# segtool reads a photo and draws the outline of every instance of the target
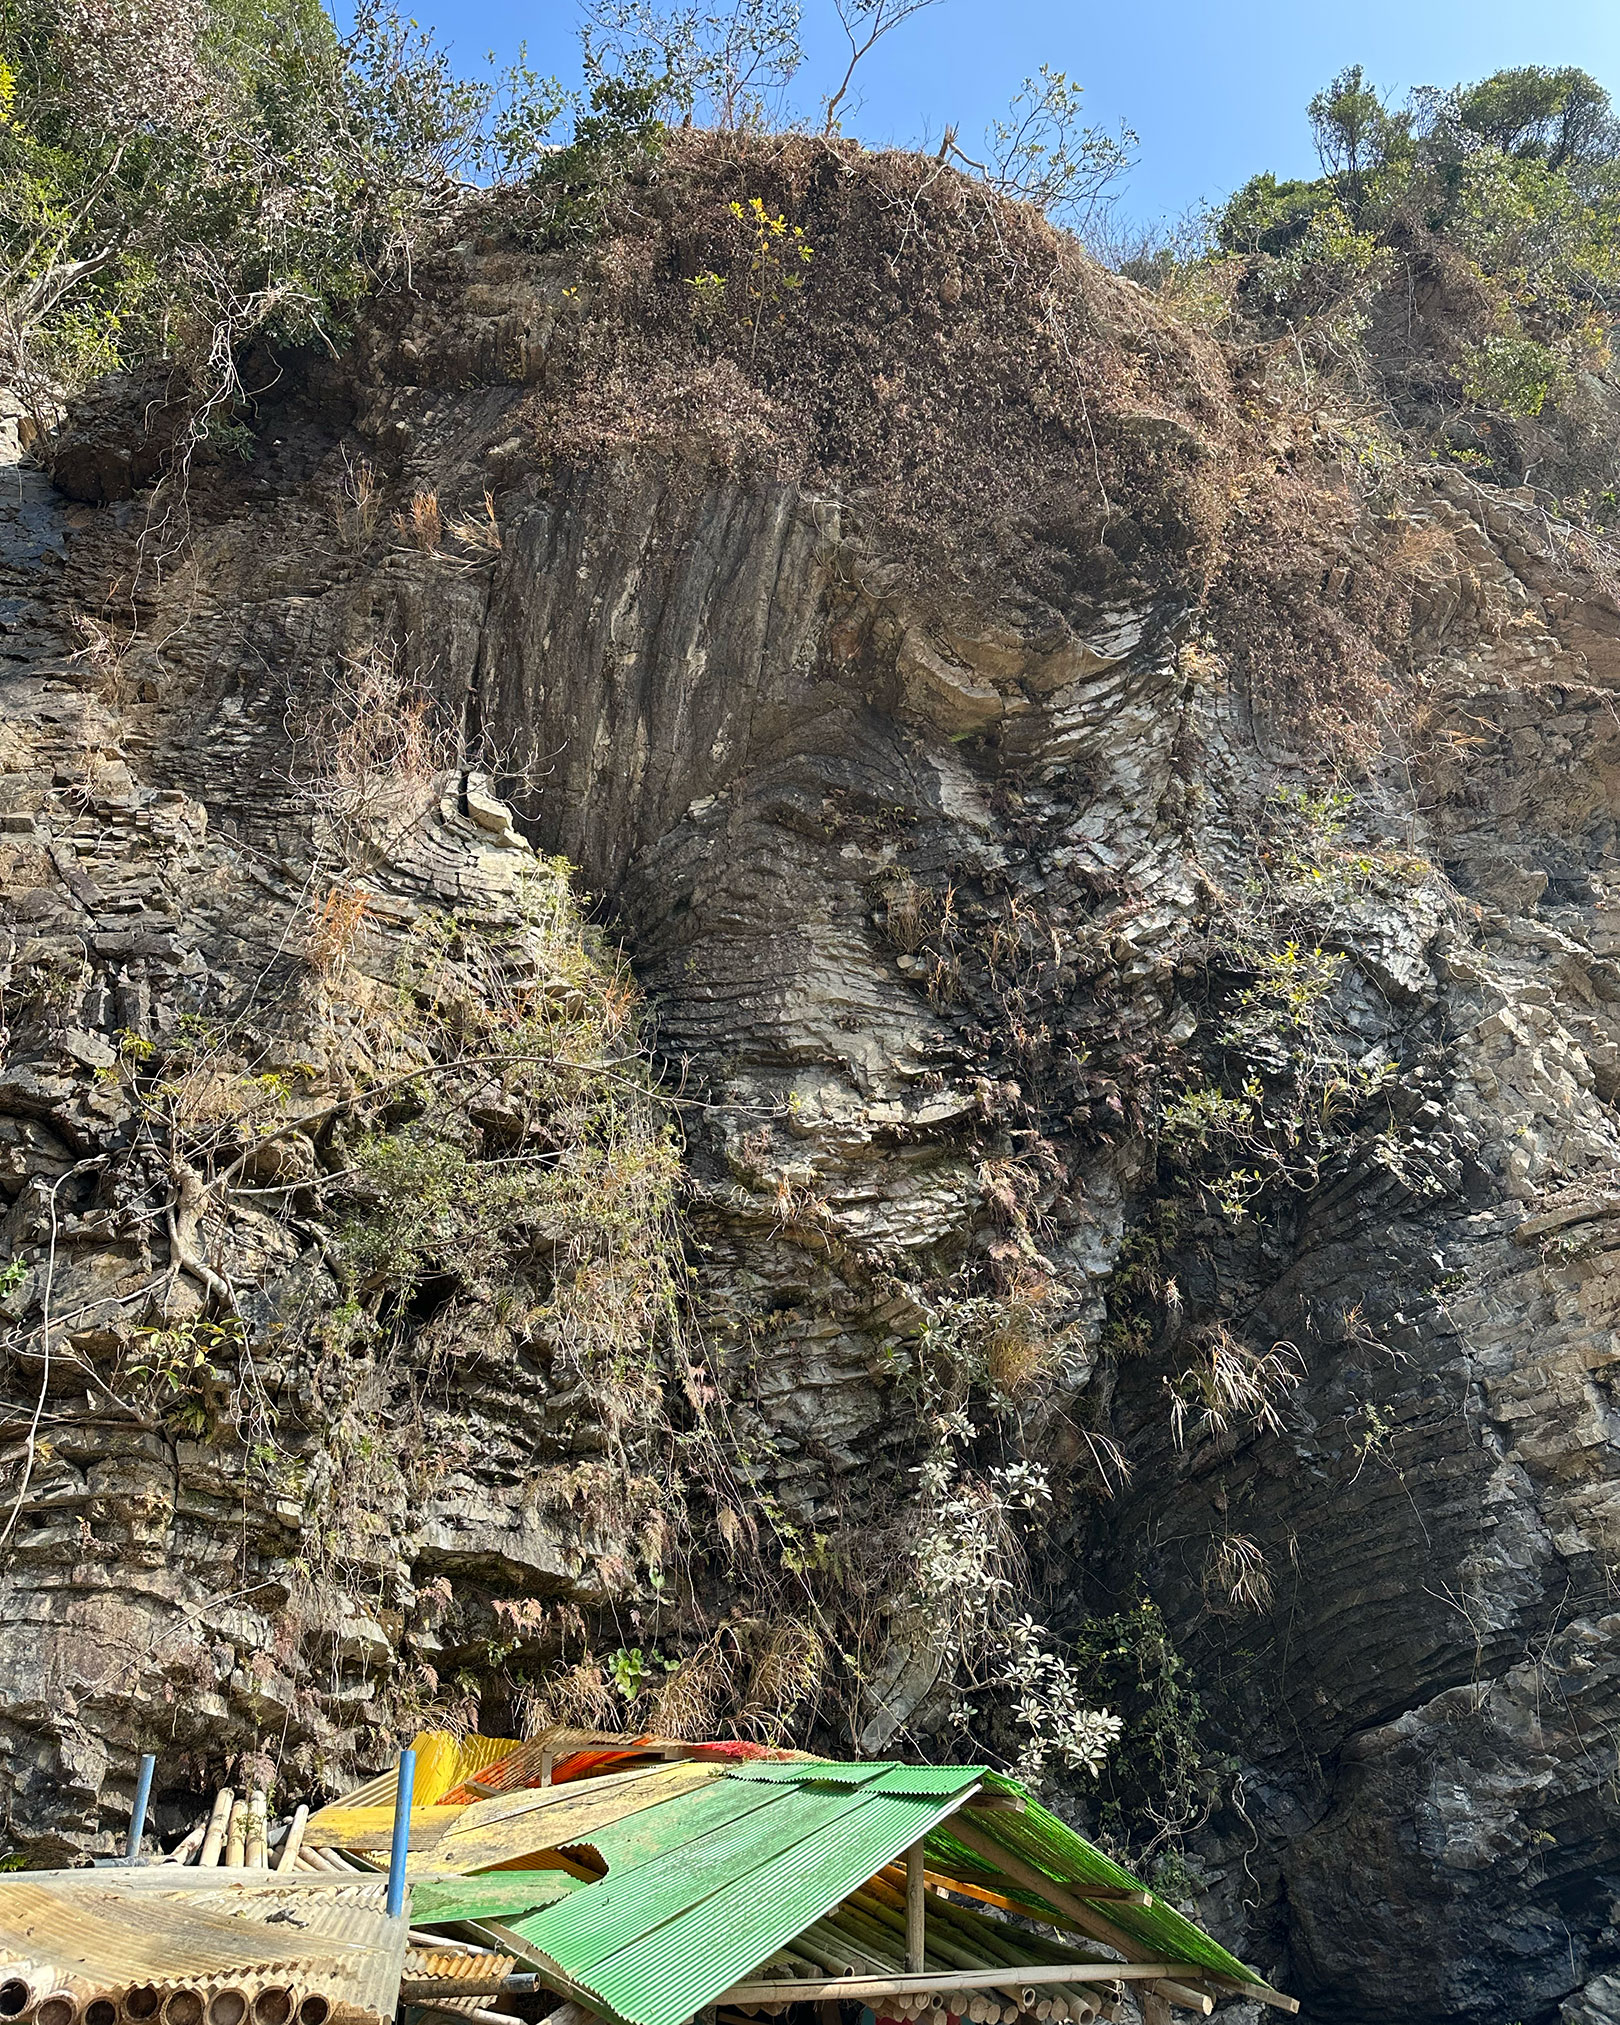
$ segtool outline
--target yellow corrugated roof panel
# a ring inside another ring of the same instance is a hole
[[[412,1800],[415,1807],[430,1807],[461,1782],[521,1748],[521,1740],[473,1735],[458,1736],[451,1731],[431,1730],[418,1733],[411,1744],[418,1757]],[[345,1806],[393,1806],[397,1783],[397,1765],[344,1795],[338,1805]],[[321,1821],[328,1809],[312,1816],[311,1825]]]
[[[305,1846],[363,1850],[387,1849],[391,1843],[395,1809],[393,1804],[355,1806],[342,1801],[321,1810],[308,1821],[304,1837]],[[467,1810],[462,1807],[424,1806],[411,1809],[409,1848],[416,1850],[431,1849]]]

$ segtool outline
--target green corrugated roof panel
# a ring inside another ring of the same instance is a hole
[[[965,1792],[986,1777],[986,1768],[971,1766],[918,1766],[882,1761],[846,1764],[831,1761],[788,1763],[752,1763],[726,1767],[726,1777],[757,1783],[863,1787],[871,1790],[924,1797]]]
[[[615,1872],[606,1836],[595,1839],[611,1869],[602,1883],[515,1924],[516,1929],[621,2018],[639,2025],[679,2025],[792,1939],[946,1816],[962,1787],[931,1797],[870,1791],[870,1787],[814,1783],[754,1782],[758,1808]]]
[[[840,1763],[832,1761],[799,1761],[790,1763],[758,1761],[739,1763],[725,1767],[727,1777],[758,1783],[799,1785],[809,1783],[857,1786],[867,1783],[882,1767],[876,1763]]]
[[[985,1777],[986,1789],[1024,1799],[1023,1812],[987,1812],[973,1816],[974,1830],[1035,1866],[1056,1883],[1089,1884],[1139,1891],[1148,1888],[1034,1800],[1012,1781],[991,1773]],[[1156,1894],[1150,1907],[1108,1901],[1097,1912],[1143,1947],[1149,1957],[1195,1963],[1224,1975],[1255,1984],[1266,1980],[1206,1935]],[[987,1874],[983,1860],[950,1837],[948,1824],[931,1834],[928,1847],[952,1868]]]
[[[480,1918],[512,1917],[555,1902],[581,1887],[584,1881],[556,1868],[495,1872],[466,1878],[415,1882],[411,1884],[411,1918],[417,1924],[440,1924]]]
[[[878,1777],[869,1784],[868,1790],[917,1797],[964,1795],[983,1782],[987,1771],[980,1767],[887,1765],[880,1768]]]
[[[619,1819],[563,1847],[587,1847],[597,1850],[613,1875],[619,1875],[672,1849],[684,1849],[709,1832],[754,1813],[780,1797],[780,1789],[729,1784],[722,1778],[709,1784],[668,1798],[657,1805]]]
[[[727,1766],[726,1776],[599,1830],[587,1839],[608,1864],[608,1876],[512,1923],[511,1931],[538,1949],[624,2025],[680,2025],[800,1934],[921,1836],[945,1869],[993,1879],[1021,1900],[1026,1893],[951,1836],[949,1818],[974,1785],[1024,1800],[1023,1812],[978,1812],[973,1829],[1058,1883],[1142,1891],[1143,1885],[1006,1779],[981,1767],[917,1767],[876,1762],[853,1765],[798,1762]],[[1149,1959],[1184,1961],[1248,1983],[1263,1979],[1157,1898],[1150,1907],[1111,1902],[1096,1908]]]

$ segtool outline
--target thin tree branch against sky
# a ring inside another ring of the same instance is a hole
[[[1417,83],[1448,85],[1514,64],[1581,65],[1620,97],[1620,0],[1561,0],[1557,7],[1526,7],[1521,0],[1368,0],[1355,7],[1315,7],[1286,0],[1142,0],[1133,5],[1074,4],[1074,0],[941,0],[872,49],[841,112],[845,129],[872,145],[936,145],[946,121],[974,140],[1043,62],[1084,85],[1086,119],[1109,128],[1123,121],[1140,135],[1139,162],[1125,186],[1123,209],[1139,219],[1178,213],[1201,199],[1224,196],[1261,168],[1298,176],[1317,173],[1304,107],[1312,94],[1346,64],[1360,62],[1380,88],[1400,95]],[[464,68],[491,50],[506,61],[526,39],[534,68],[578,79],[577,12],[566,0],[415,0],[413,11],[445,39]],[[817,126],[817,102],[835,90],[849,51],[830,0],[805,0],[804,38],[809,60],[794,89],[806,120]]]

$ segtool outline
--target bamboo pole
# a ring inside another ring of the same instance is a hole
[[[1039,1894],[1058,1910],[1065,1913],[1094,1938],[1128,1956],[1143,1945],[1075,1895],[1074,1888],[1048,1878],[1041,1870],[964,1820],[960,1813],[950,1817],[949,1834],[1019,1884]]]
[[[262,1789],[255,1788],[249,1796],[245,1838],[245,1862],[247,1867],[256,1869],[265,1868],[267,1863],[267,1797]]]
[[[247,1803],[243,1798],[234,1801],[231,1808],[226,1839],[224,1862],[227,1867],[239,1869],[245,1867]]]
[[[909,1973],[921,1973],[925,1960],[924,1870],[924,1844],[919,1840],[906,1851],[906,1943],[905,1966]]]
[[[863,1952],[884,1969],[904,1969],[904,1944],[902,1939],[887,1931],[882,1924],[861,1908],[846,1900],[824,1917],[833,1930],[849,1934]]]
[[[925,1869],[925,1883],[934,1891],[951,1891],[1023,1917],[1036,1917],[1032,1909],[979,1883],[954,1877],[932,1869]],[[1130,1889],[1077,1884],[1072,1887],[1075,1894],[1089,1902],[1112,1902],[1148,1905],[1153,1904],[1153,1894],[1145,1889]],[[879,1875],[898,1885],[903,1875],[902,1865],[892,1862]]]
[[[282,1846],[276,1868],[278,1874],[292,1872],[298,1860],[310,1811],[307,1804],[300,1804],[295,1811]]]
[[[824,1998],[861,1998],[914,1993],[931,1994],[950,1989],[1006,1990],[1019,1995],[1031,1987],[1050,1984],[1132,1981],[1158,1982],[1180,1976],[1196,1976],[1202,1973],[1197,1964],[1181,1962],[1103,1962],[1043,1965],[1021,1970],[1002,1969],[903,1976],[851,1976],[820,1982],[785,1981],[738,1984],[713,2001],[740,2006],[777,1996],[789,2002],[819,2001]]]
[[[1000,1958],[1015,1966],[1051,1958],[1032,1953],[1027,1946],[1015,1945],[1011,1929],[986,1920],[935,1895],[926,1901],[929,1928],[934,1936],[936,1948],[941,1925],[989,1958],[991,1963]],[[905,1904],[900,1891],[881,1874],[862,1888],[894,1911]],[[1035,1940],[1036,1936],[1020,1934],[1018,1940],[1027,1943]],[[968,1966],[984,1966],[984,1962],[974,1962]]]
[[[198,1867],[210,1867],[218,1864],[234,1802],[232,1789],[224,1788],[217,1794],[198,1859]]]
[[[866,1951],[856,1945],[852,1936],[842,1933],[824,1917],[794,1939],[792,1946],[798,1951],[821,1963],[830,1975],[835,1976],[857,1973],[883,1973],[887,1972],[870,1964]]]
[[[176,1847],[161,1859],[164,1864],[188,1865],[197,1857],[206,1836],[208,1824],[205,1820],[198,1823]]]

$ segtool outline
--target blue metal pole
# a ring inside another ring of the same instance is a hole
[[[137,1783],[126,1848],[126,1862],[136,1862],[139,1857],[156,1761],[155,1754],[147,1753],[140,1758]]]
[[[396,1803],[392,1838],[386,1908],[389,1917],[399,1917],[404,1911],[406,1864],[416,1762],[415,1749],[405,1749],[400,1756],[397,1780]]]

